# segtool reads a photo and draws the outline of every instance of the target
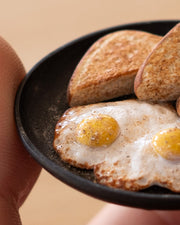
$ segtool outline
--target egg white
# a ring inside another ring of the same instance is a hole
[[[180,162],[166,160],[153,151],[152,142],[153,136],[161,130],[175,127],[180,128],[180,120],[172,106],[164,103],[161,104],[149,103],[136,100],[124,100],[124,101],[93,104],[91,105],[75,107],[66,111],[57,124],[55,133],[54,146],[55,149],[63,160],[77,167],[89,169],[93,169],[98,182],[109,186],[131,190],[138,190],[155,184],[169,188],[175,191],[180,191]],[[82,120],[95,114],[105,114],[111,116],[118,122],[120,129],[120,133],[116,140],[109,146],[97,147],[91,147],[81,144],[76,141],[76,127]]]

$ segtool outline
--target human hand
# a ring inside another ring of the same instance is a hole
[[[18,211],[19,208],[25,200],[32,188],[40,172],[41,168],[32,158],[27,152],[24,148],[19,138],[15,124],[14,117],[14,102],[17,89],[19,85],[25,74],[25,71],[18,57],[14,51],[5,40],[0,37],[0,162],[0,224],[7,225],[14,225],[21,224]]]
[[[180,219],[179,214],[180,216],[180,211],[168,211],[148,210],[137,209],[109,204],[108,204],[87,224],[90,225],[179,225],[180,223]]]

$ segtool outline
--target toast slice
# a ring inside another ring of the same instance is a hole
[[[176,103],[176,110],[178,115],[180,116],[180,97],[178,97]]]
[[[180,23],[179,23],[174,27],[165,35],[152,52],[147,58],[142,65],[138,72],[134,82],[134,90],[137,97],[141,100],[163,101],[167,101],[176,100],[180,95]]]
[[[89,49],[85,54],[77,66],[70,80],[68,87],[67,93],[69,105],[72,106],[81,105],[99,102],[107,100],[121,96],[130,94],[134,92],[134,79],[137,72],[140,66],[147,56],[152,50],[156,44],[160,41],[161,37],[156,35],[141,31],[131,30],[123,30],[121,31],[117,31],[106,35],[95,42]]]

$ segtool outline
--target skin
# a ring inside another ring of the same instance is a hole
[[[14,118],[14,105],[15,95],[18,87],[25,74],[24,68],[21,62],[16,54],[6,41],[0,38],[0,107],[0,160],[1,158],[0,168],[0,224],[8,225],[12,225],[21,224],[20,222],[18,210],[25,200],[32,188],[35,182],[39,175],[41,169],[39,165],[33,160],[24,148],[18,136],[16,129]]]
[[[0,160],[1,158],[0,168],[0,224],[7,225],[22,225],[19,213],[19,209],[27,197],[38,177],[41,170],[40,166],[34,161],[24,148],[18,136],[14,119],[14,102],[17,89],[25,74],[25,71],[21,62],[16,54],[6,41],[0,38],[0,93],[1,91],[0,100]],[[145,225],[176,225],[180,224],[179,211],[148,211],[139,209],[135,209],[119,206],[108,204],[87,224],[90,225]]]
[[[108,204],[86,225],[153,225],[179,225],[180,223],[179,215],[179,211],[156,211],[137,209],[120,206],[112,205],[113,204]]]

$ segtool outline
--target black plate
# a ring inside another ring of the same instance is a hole
[[[105,34],[118,30],[127,29],[131,29],[147,31],[155,34],[164,35],[179,21],[149,21],[151,22],[146,22],[130,24],[113,27],[95,32],[73,41],[59,48],[51,53],[34,66],[32,70],[27,74],[18,91],[15,104],[15,114],[18,130],[23,143],[30,154],[48,171],[58,179],[80,191],[96,198],[113,203],[123,205],[148,209],[180,209],[180,195],[159,187],[152,187],[139,192],[134,192],[111,188],[93,182],[93,171],[90,171],[74,168],[62,162],[58,156],[54,151],[52,146],[54,134],[55,125],[61,115],[68,107],[66,100],[66,91],[69,80],[75,67],[82,56],[92,43]]]

